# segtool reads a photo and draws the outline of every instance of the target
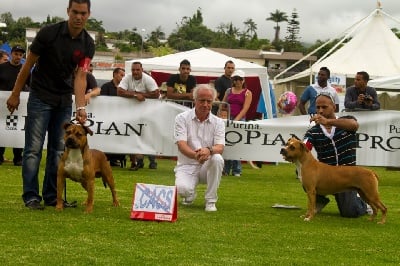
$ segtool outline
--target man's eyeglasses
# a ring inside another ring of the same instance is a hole
[[[324,96],[329,98],[334,104],[335,102],[334,98],[330,92],[322,91],[324,92],[320,92],[317,94],[315,99],[316,99],[320,96]]]

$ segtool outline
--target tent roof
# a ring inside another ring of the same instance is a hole
[[[150,71],[155,70],[161,70],[178,72],[180,62],[184,59],[190,60],[192,72],[219,73],[224,73],[223,69],[226,61],[231,60],[235,63],[235,68],[243,70],[247,76],[247,74],[260,74],[267,75],[267,68],[254,63],[249,62],[224,55],[206,48],[201,48],[193,50],[171,54],[164,56],[145,59],[131,60],[125,62],[125,68],[129,70],[133,61],[141,61],[144,70]]]
[[[351,33],[346,35],[342,40],[347,39],[352,32],[353,38],[339,49],[333,53],[325,55],[308,69],[293,76],[283,79],[277,79],[276,83],[286,82],[313,74],[317,73],[321,67],[325,66],[329,68],[332,74],[340,75],[353,76],[359,71],[367,71],[372,78],[397,75],[400,71],[400,40],[391,30],[385,22],[384,16],[392,18],[380,9],[376,9],[368,16],[350,28]]]
[[[396,90],[400,91],[400,76],[398,75],[396,76],[387,77],[376,79],[370,80],[368,83],[369,86],[376,88],[385,89],[389,89]]]

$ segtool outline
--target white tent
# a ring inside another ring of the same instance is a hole
[[[386,77],[370,80],[368,83],[369,86],[379,89],[388,89],[393,90],[400,91],[400,76],[398,75],[396,76]]]
[[[201,74],[206,75],[208,74],[217,75],[222,75],[224,72],[224,66],[227,60],[232,60],[235,64],[235,68],[243,70],[246,76],[255,76],[259,78],[266,106],[268,117],[273,117],[271,104],[269,83],[268,79],[267,68],[259,65],[242,60],[226,56],[226,55],[204,48],[201,48],[193,50],[171,54],[164,56],[145,59],[130,60],[125,62],[125,68],[130,70],[132,62],[137,61],[141,62],[145,71],[153,71],[155,70],[176,73],[178,70],[180,62],[184,59],[190,60],[191,66],[191,75]]]
[[[286,78],[278,79],[284,72],[275,77],[275,83],[281,83],[290,81],[304,77],[310,76],[310,81],[312,81],[311,77],[317,73],[322,66],[328,67],[333,75],[343,75],[347,77],[354,77],[357,71],[364,71],[368,72],[371,78],[383,77],[397,75],[400,73],[400,40],[391,30],[385,22],[385,18],[389,18],[400,24],[400,22],[383,11],[378,7],[369,15],[351,27],[339,36],[342,40],[336,45],[308,69],[295,75]],[[323,45],[324,46],[339,37],[335,37]],[[322,46],[301,60],[302,61],[322,47]],[[338,45],[345,44],[339,49],[334,52]],[[346,43],[343,42],[352,36],[352,39]]]

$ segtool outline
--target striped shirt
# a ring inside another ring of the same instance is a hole
[[[322,162],[326,163],[330,165],[356,165],[356,154],[357,140],[355,131],[350,131],[342,129],[336,127],[332,127],[330,134],[319,125],[316,125],[307,131],[304,137],[304,141],[307,143],[311,143],[315,149],[317,153],[318,160]],[[357,120],[352,116],[344,116],[339,119],[344,118]]]

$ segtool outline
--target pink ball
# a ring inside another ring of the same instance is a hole
[[[295,109],[297,105],[297,97],[293,92],[289,91],[287,91],[280,96],[278,100],[278,109],[280,113],[285,114],[291,114]]]

